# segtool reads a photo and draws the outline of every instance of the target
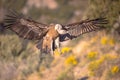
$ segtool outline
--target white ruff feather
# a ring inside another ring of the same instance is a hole
[[[59,34],[66,34],[68,32],[66,30],[62,29],[62,25],[58,24],[55,25],[55,30],[57,30]]]

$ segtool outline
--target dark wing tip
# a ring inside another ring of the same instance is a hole
[[[3,22],[1,22],[0,25],[0,32],[4,31],[4,29],[5,27]]]
[[[18,13],[17,11],[13,10],[9,9],[11,10],[8,10],[5,16],[4,23],[6,27],[13,25],[15,22],[18,22],[16,21],[20,19],[23,18],[23,14]]]
[[[90,20],[88,21],[91,21],[95,24],[107,24],[108,22],[109,21],[105,18],[102,17],[98,18]]]

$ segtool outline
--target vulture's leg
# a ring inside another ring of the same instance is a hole
[[[52,46],[50,46],[51,48],[51,54],[54,55],[54,41],[53,38],[50,45]]]
[[[71,39],[75,38],[68,33],[64,34],[61,34],[60,37],[60,42],[66,41],[69,40],[73,40]]]
[[[55,44],[57,48],[59,53],[61,54],[60,43],[60,38],[58,36],[55,40]]]

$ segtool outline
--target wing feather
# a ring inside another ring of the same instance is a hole
[[[18,37],[21,37],[25,39],[36,39],[34,40],[40,39],[46,34],[48,30],[47,25],[40,23],[37,22],[29,18],[27,18],[22,14],[20,14],[14,11],[9,11],[9,12],[6,16],[4,21],[5,23],[5,27],[12,30],[13,31],[18,35],[20,36]]]
[[[70,39],[75,38],[82,34],[97,30],[104,28],[104,26],[103,25],[108,23],[108,21],[104,18],[96,18],[98,19],[87,20],[89,19],[85,20],[84,20],[80,22],[66,25],[63,25],[63,26],[67,31],[69,35],[70,33]],[[63,36],[64,36],[64,35],[63,34]]]

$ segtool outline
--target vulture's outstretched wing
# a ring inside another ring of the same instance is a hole
[[[4,30],[4,23],[0,23],[0,32],[3,32]]]
[[[67,40],[75,38],[82,34],[97,30],[104,28],[103,25],[104,23],[105,25],[108,21],[104,18],[98,18],[96,19],[90,20],[86,19],[88,20],[84,20],[80,22],[66,25],[64,25],[62,26],[66,29],[67,33],[63,35],[59,36],[61,37],[61,41],[65,41],[66,36],[68,39]]]
[[[48,29],[47,30],[47,25],[40,23],[36,22],[29,18],[25,18],[23,14],[18,14],[18,13],[14,11],[10,11],[6,16],[5,20],[4,20],[6,28],[8,28],[15,32],[15,33],[19,35],[19,37],[26,39],[32,40],[33,39],[37,40],[43,38],[43,36],[47,33]]]

